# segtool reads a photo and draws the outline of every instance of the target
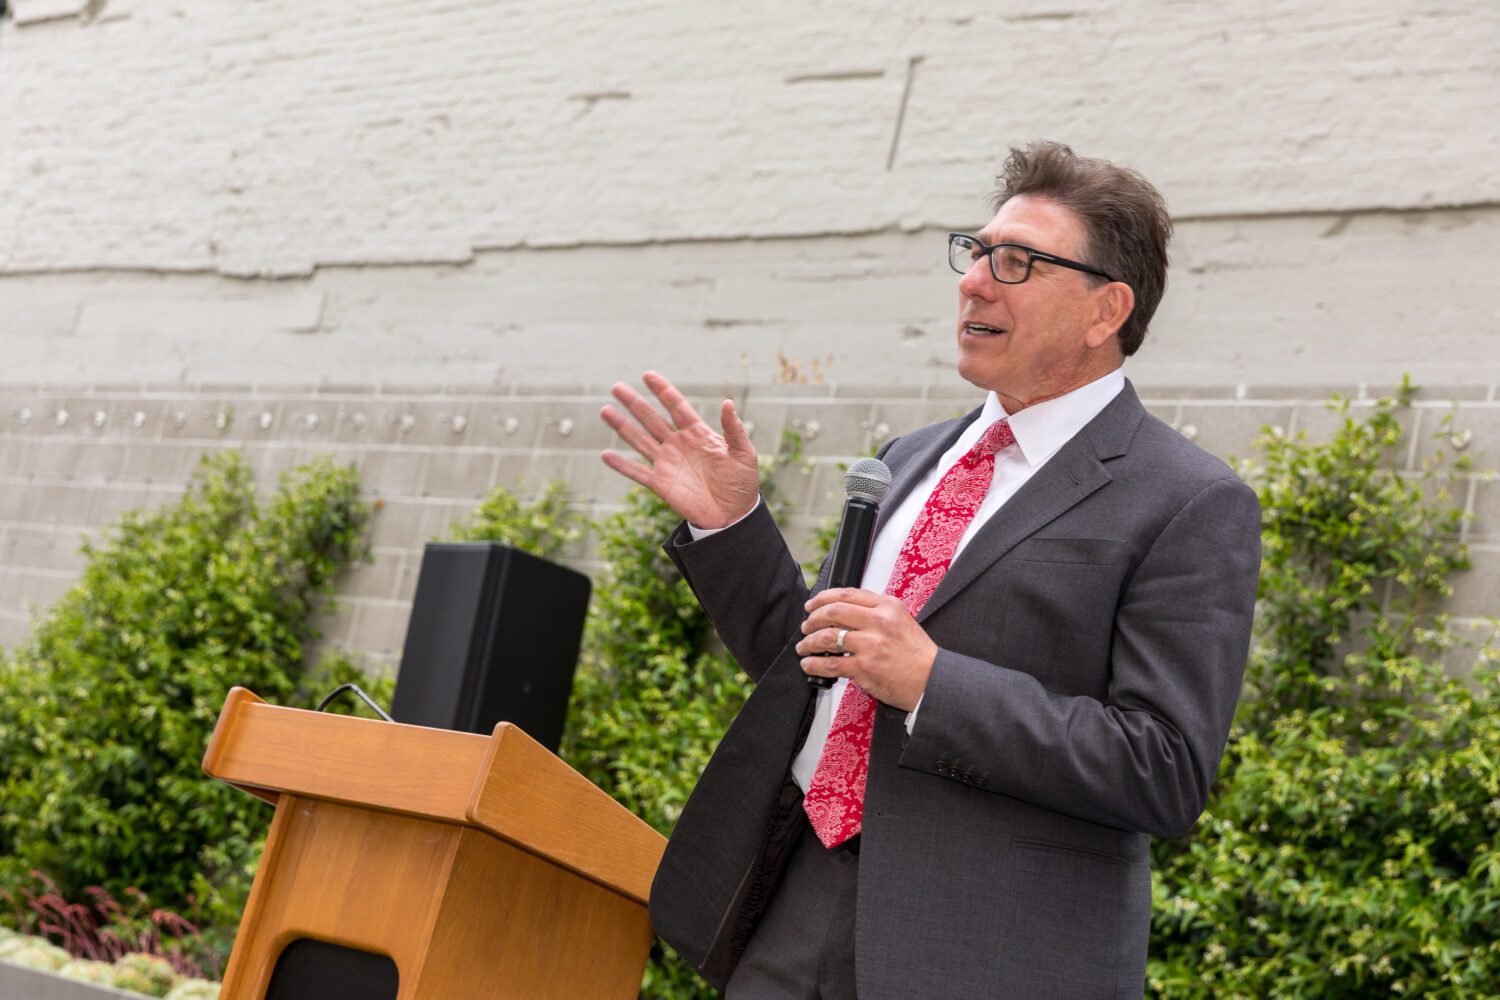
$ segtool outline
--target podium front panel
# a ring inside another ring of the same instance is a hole
[[[399,983],[396,1000],[633,1000],[653,936],[646,908],[636,901],[478,829],[283,794],[226,974],[224,1000],[389,1000],[350,992],[340,980],[340,992],[271,992],[281,985],[278,958],[305,938],[391,958]],[[312,982],[317,971],[302,968],[286,980],[286,990]]]

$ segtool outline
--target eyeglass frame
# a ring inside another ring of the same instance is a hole
[[[1023,244],[1003,242],[992,245],[987,244],[972,234],[953,232],[948,235],[949,252],[948,257],[950,265],[957,273],[966,274],[968,269],[961,270],[954,264],[952,250],[955,239],[970,240],[982,250],[980,256],[989,257],[989,269],[995,281],[1005,284],[1021,284],[1029,279],[1035,261],[1040,260],[1082,272],[1099,276],[1110,282],[1119,280],[1097,267],[1035,249]],[[1010,248],[1023,251],[1028,255],[1024,277],[1016,281],[1008,281],[1000,277],[996,269],[994,251],[1003,248]],[[970,268],[974,265],[971,259]]]

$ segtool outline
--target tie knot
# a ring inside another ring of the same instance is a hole
[[[991,455],[1008,446],[1015,443],[1014,435],[1005,419],[999,419],[987,429],[972,449],[976,454]]]

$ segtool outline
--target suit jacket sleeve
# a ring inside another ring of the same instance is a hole
[[[937,655],[901,766],[933,772],[937,761],[961,760],[964,772],[981,777],[982,789],[1106,826],[1170,837],[1187,832],[1203,809],[1232,720],[1248,646],[1260,553],[1258,500],[1250,487],[1232,477],[1210,482],[1170,519],[1123,587],[1116,609],[1106,698],[1056,695],[1032,674],[943,649]]]
[[[728,649],[744,670],[758,682],[788,642],[800,636],[800,625],[807,615],[803,607],[810,594],[800,567],[790,553],[764,501],[740,522],[695,542],[684,522],[666,539],[665,550],[683,574]]]

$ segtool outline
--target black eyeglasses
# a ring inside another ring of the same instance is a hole
[[[1108,281],[1118,280],[1096,267],[1044,252],[1023,245],[1007,243],[988,245],[973,236],[951,232],[948,239],[948,259],[953,270],[965,275],[979,257],[988,256],[991,272],[997,282],[1011,284],[1023,283],[1029,278],[1033,261],[1039,260],[1102,277]]]

